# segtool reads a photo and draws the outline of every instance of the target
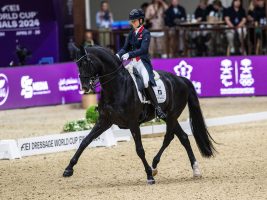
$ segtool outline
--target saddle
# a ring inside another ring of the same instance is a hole
[[[138,94],[140,101],[145,104],[150,104],[150,101],[148,101],[144,93],[144,88],[145,88],[142,76],[141,75],[134,67],[130,69],[127,69],[131,76],[135,84]],[[154,78],[156,82],[157,86],[153,87],[153,89],[157,98],[159,104],[160,103],[164,103],[166,100],[166,91],[165,86],[163,82],[160,78],[159,72],[153,71],[154,75]]]

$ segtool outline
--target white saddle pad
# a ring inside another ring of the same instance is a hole
[[[157,86],[153,87],[153,89],[155,93],[158,103],[164,103],[166,100],[166,90],[165,86],[163,82],[160,78],[159,74],[155,71],[153,71],[155,76],[154,77],[154,78],[156,82]],[[134,74],[129,71],[129,72],[131,76],[134,81],[139,98],[141,102],[142,103],[146,103],[150,104],[150,101],[147,100],[138,89],[138,88]]]

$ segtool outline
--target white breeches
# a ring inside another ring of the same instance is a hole
[[[142,61],[140,60],[138,61],[134,60],[132,61],[127,65],[124,67],[131,73],[133,73],[133,67],[135,67],[139,73],[143,78],[143,80],[145,88],[148,88],[149,84],[149,75]]]

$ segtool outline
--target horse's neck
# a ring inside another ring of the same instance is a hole
[[[124,69],[125,68],[121,69],[116,73],[106,77],[100,81],[102,92],[103,93],[105,98],[112,99],[117,99],[115,98],[122,95],[122,91],[126,89],[126,87],[129,87],[129,83],[131,78],[129,73]],[[121,65],[120,67],[122,67]]]

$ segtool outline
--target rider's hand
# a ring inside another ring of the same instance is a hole
[[[124,60],[128,60],[129,58],[129,53],[127,53],[123,55],[122,58]]]

